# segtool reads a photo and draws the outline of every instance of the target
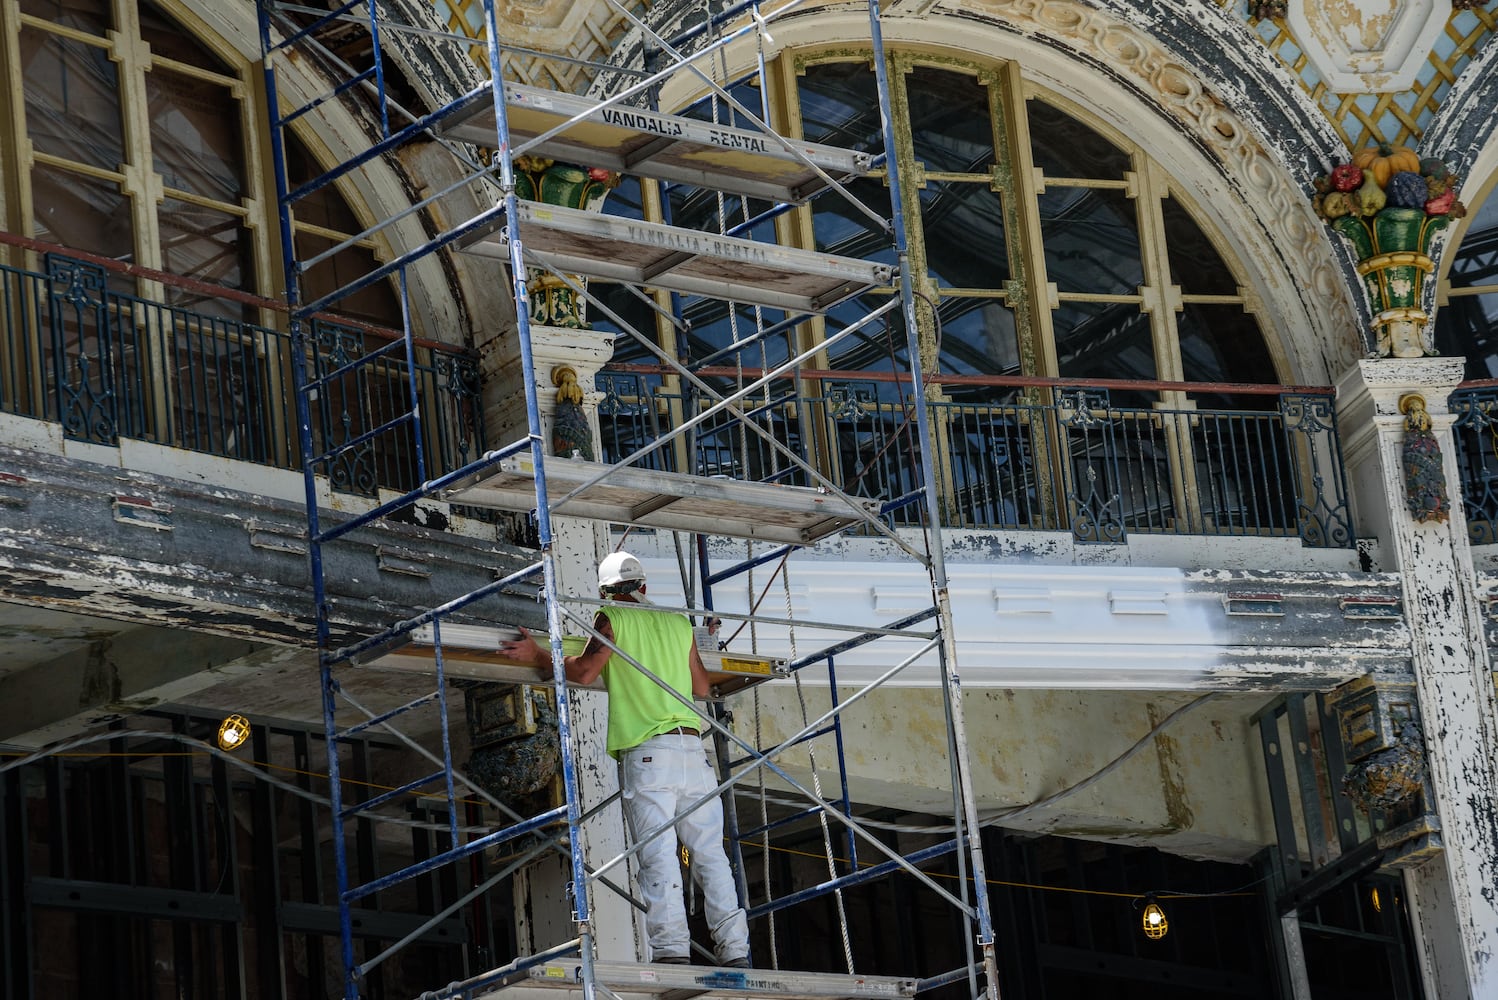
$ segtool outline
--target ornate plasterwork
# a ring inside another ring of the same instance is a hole
[[[1322,226],[1293,172],[1258,140],[1254,130],[1220,95],[1207,91],[1192,68],[1146,33],[1102,10],[1069,0],[970,0],[963,6],[1002,17],[1006,29],[1042,35],[1065,45],[1079,56],[1129,79],[1162,110],[1178,120],[1196,141],[1218,158],[1273,242],[1301,296],[1304,312],[1322,346],[1359,353],[1361,346],[1347,344],[1348,332],[1354,326],[1351,295]]]
[[[1331,85],[1307,53],[1288,18],[1256,19],[1248,15],[1249,27],[1288,72],[1292,74],[1341,136],[1348,150],[1381,143],[1420,145],[1424,131],[1432,124],[1449,96],[1461,88],[1457,82],[1480,71],[1469,66],[1490,48],[1498,18],[1493,12],[1480,6],[1469,10],[1451,10],[1430,45],[1420,51],[1411,82],[1401,89],[1366,91],[1360,81],[1351,89]],[[1242,6],[1229,0],[1219,1],[1235,13]]]
[[[598,68],[586,63],[604,63],[617,43],[634,25],[609,3],[572,0],[496,0],[495,13],[503,27],[504,43],[511,48],[505,63],[519,82],[572,92],[584,91]],[[430,0],[451,30],[478,40],[484,35],[483,10],[481,0]],[[652,0],[630,5],[642,12],[654,5]],[[565,56],[570,62],[544,58],[546,54]],[[477,59],[484,60],[482,47],[475,50]]]
[[[1450,15],[1450,4],[1443,0],[1303,0],[1288,6],[1287,19],[1299,43],[1328,86],[1343,92],[1373,93],[1408,89]]]

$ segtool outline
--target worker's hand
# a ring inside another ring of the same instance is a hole
[[[531,666],[549,673],[550,659],[524,627],[519,627],[520,638],[501,642],[496,652],[502,657],[521,665]]]

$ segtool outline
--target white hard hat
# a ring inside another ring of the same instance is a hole
[[[632,582],[642,582],[646,579],[643,566],[635,556],[629,553],[620,551],[611,553],[600,563],[598,571],[598,587],[603,588],[616,587],[621,584]]]

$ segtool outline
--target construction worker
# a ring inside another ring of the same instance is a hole
[[[722,802],[712,798],[687,815],[676,814],[717,787],[717,776],[707,760],[700,733],[700,716],[594,637],[580,654],[564,657],[567,679],[586,685],[601,676],[609,694],[607,751],[619,761],[622,798],[626,817],[636,841],[664,826],[665,830],[639,848],[639,877],[653,962],[689,965],[691,945],[677,857],[678,837],[690,852],[690,869],[703,894],[706,918],[714,939],[719,965],[735,968],[749,968],[747,923],[723,845]],[[639,560],[627,552],[614,552],[599,563],[599,594],[609,603],[598,611],[593,628],[684,697],[707,694],[710,680],[695,647],[691,622],[682,614],[647,610],[645,573]],[[523,631],[520,639],[502,643],[499,652],[516,663],[533,665],[550,677],[551,656]]]

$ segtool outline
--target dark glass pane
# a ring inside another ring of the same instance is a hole
[[[757,126],[720,95],[713,94],[700,99],[681,112],[682,116],[704,121],[711,121],[751,130],[757,130]],[[763,105],[763,94],[755,76],[725,88],[737,102],[762,121],[768,121]]]
[[[142,2],[139,7],[140,28],[141,36],[150,46],[152,54],[204,69],[233,76],[234,70],[206,48],[168,16],[152,4]]]
[[[668,189],[667,195],[671,214],[671,223],[676,226],[714,233],[724,233],[758,217],[772,207],[771,203],[763,200],[724,194],[713,190],[676,185]],[[772,243],[776,241],[773,219],[765,219],[755,224],[752,230],[735,233],[737,237]]]
[[[162,268],[169,272],[235,289],[243,289],[253,283],[249,253],[250,237],[240,217],[169,197],[162,204],[158,225],[162,234]],[[178,289],[168,289],[168,301],[181,305],[197,301],[202,295]]]
[[[815,242],[817,251],[837,254],[895,265],[896,259],[891,235],[877,222],[842,197],[830,196],[817,199],[812,203]],[[888,219],[892,211],[889,193],[882,180],[865,178],[848,185],[849,191],[881,219]]]
[[[809,140],[861,151],[883,152],[883,143],[875,77],[867,62],[826,63],[808,67],[800,81],[800,96],[803,136]]]
[[[1034,99],[1027,101],[1034,165],[1041,168],[1047,177],[1120,180],[1131,167],[1131,158],[1098,133],[1059,109],[1042,101]]]
[[[1048,278],[1059,290],[1097,294],[1135,294],[1144,280],[1134,202],[1120,189],[1052,188],[1038,197]]]
[[[112,23],[109,0],[21,0],[20,7],[22,13],[36,16],[56,25],[63,26],[102,36]]]
[[[606,307],[651,343],[659,345],[655,310],[638,296],[630,292],[628,286],[594,280],[587,283],[588,301],[585,317],[593,329],[616,333],[613,361],[650,364],[663,363],[651,353],[622,325],[602,310]]]
[[[1175,199],[1167,197],[1161,202],[1172,281],[1186,294],[1215,295],[1235,295],[1238,291],[1238,284],[1231,271],[1186,208]]]
[[[1064,302],[1052,313],[1060,373],[1064,377],[1154,380],[1157,376],[1149,318],[1136,303]],[[1136,393],[1113,390],[1114,405],[1133,406],[1155,398],[1154,393]]]
[[[38,239],[124,261],[132,261],[135,255],[130,205],[118,186],[112,183],[38,164],[32,169],[33,226]]]
[[[38,151],[108,170],[119,170],[123,161],[122,133],[116,65],[104,49],[26,28],[19,33],[28,134]]]
[[[329,184],[315,190],[298,199],[292,207],[296,221],[352,235],[363,230],[353,212],[334,185]],[[321,175],[323,171],[303,144],[293,134],[284,132],[286,169],[289,187],[295,189]]]
[[[997,289],[1010,277],[1000,195],[984,185],[962,182],[930,182],[920,192],[928,268],[941,287]]]
[[[375,270],[379,265],[373,253],[365,248],[354,245],[320,262],[302,274],[302,301],[310,303]],[[326,307],[332,312],[360,319],[396,330],[403,328],[401,312],[391,279],[387,278],[334,301]],[[296,251],[299,260],[307,260],[333,246],[335,242],[317,234],[301,231],[296,234]]]
[[[915,158],[933,171],[987,173],[995,162],[987,88],[971,76],[927,67],[918,67],[906,78]]]
[[[1273,384],[1280,382],[1256,319],[1237,305],[1187,304],[1177,318],[1178,333],[1184,379],[1193,382],[1227,382]],[[1192,396],[1203,408],[1278,408],[1278,397],[1199,393]]]
[[[718,300],[692,299],[682,309],[683,318],[690,324],[690,331],[677,333],[678,343],[686,342],[689,361],[699,362],[734,344],[743,342],[782,322],[787,316],[782,311],[739,304],[730,312],[729,303]],[[791,329],[757,338],[755,343],[724,355],[714,363],[726,365],[742,364],[747,367],[761,367],[778,365],[789,357]]]
[[[1466,357],[1466,377],[1470,379],[1498,378],[1498,292],[1474,295],[1455,295],[1435,312],[1435,347],[1441,355]],[[1498,285],[1498,198],[1490,194],[1478,209],[1460,245],[1456,248],[1448,279],[1452,288],[1484,287]]]
[[[243,165],[245,158],[240,126],[240,107],[228,88],[156,68],[145,75],[151,130],[153,165],[166,186],[223,202],[237,203],[244,191]]]
[[[901,310],[897,307],[848,334],[828,349],[831,368],[843,371],[909,372],[905,327]],[[863,295],[846,301],[828,312],[827,329],[830,338],[890,301],[887,295]],[[887,401],[899,401],[909,394],[908,386],[903,389],[892,382],[869,383],[877,387],[878,398]]]
[[[619,186],[608,194],[601,210],[605,214],[629,219],[643,220],[644,216],[640,183],[639,179],[631,176],[623,176]]]
[[[1492,285],[1498,285],[1498,197],[1490,195],[1478,209],[1457,251],[1448,277],[1453,288]]]
[[[1490,292],[1485,294],[1453,296],[1448,303],[1437,310],[1435,318],[1435,345],[1439,354],[1446,356],[1462,356],[1466,358],[1465,377],[1471,379],[1498,378],[1498,293]]]
[[[1015,322],[1012,311],[1002,303],[991,299],[969,298],[945,298],[940,303],[941,332],[940,372],[949,374],[1004,375],[1018,374],[1021,368]],[[951,399],[968,402],[993,401],[1004,397],[1013,390],[990,387],[954,386],[946,386],[946,393]]]

